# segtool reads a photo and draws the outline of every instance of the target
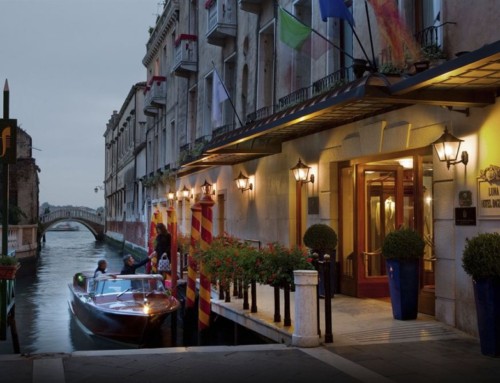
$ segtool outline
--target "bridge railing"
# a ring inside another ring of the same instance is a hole
[[[55,210],[49,213],[41,215],[40,218],[41,223],[46,223],[61,219],[83,219],[94,223],[104,225],[104,217],[100,214],[96,212],[83,209],[75,208],[69,208],[67,209],[61,209]]]
[[[17,257],[21,258],[35,255],[37,250],[37,225],[9,225],[8,230],[8,249],[9,253],[15,251]],[[0,226],[0,233],[2,233],[2,229]],[[0,239],[0,245],[2,242],[0,237]]]

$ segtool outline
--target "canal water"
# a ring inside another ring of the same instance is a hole
[[[70,295],[68,285],[71,281],[75,272],[95,269],[99,259],[106,259],[108,264],[108,272],[119,272],[122,265],[122,252],[106,243],[95,241],[94,236],[83,226],[77,231],[48,231],[36,263],[24,265],[19,271],[16,280],[16,326],[22,354],[55,353],[65,353],[73,351],[136,348],[137,346],[118,343],[92,334],[85,330],[73,316],[69,308],[68,301]],[[220,317],[216,318],[208,333],[204,334],[203,341],[196,332],[197,320],[188,320],[183,315],[183,310],[179,310],[174,327],[170,318],[165,321],[159,334],[148,343],[140,346],[148,348],[182,346],[236,344],[249,344],[268,343],[256,334]]]

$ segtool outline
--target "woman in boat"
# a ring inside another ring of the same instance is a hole
[[[145,265],[146,263],[150,261],[153,256],[153,253],[146,258],[138,262],[136,262],[132,255],[128,254],[123,257],[123,262],[124,264],[120,274],[125,275],[131,274],[135,274],[136,269],[140,267]]]

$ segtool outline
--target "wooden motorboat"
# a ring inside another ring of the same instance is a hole
[[[79,272],[74,275],[73,282],[69,284],[70,294],[70,309],[83,326],[95,334],[123,342],[140,344],[150,335],[156,332],[170,313],[176,312],[180,305],[178,300],[172,296],[170,290],[165,288],[162,276],[155,274],[144,274],[124,275],[106,274],[93,279],[93,272]]]

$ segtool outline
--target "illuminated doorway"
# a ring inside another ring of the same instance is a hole
[[[421,267],[421,311],[433,315],[434,311],[434,261],[432,245],[433,228],[432,205],[432,153],[427,149],[408,153],[401,153],[393,158],[373,159],[339,164],[339,214],[340,218],[339,231],[339,245],[340,287],[341,293],[352,296],[377,298],[389,296],[387,274],[385,263],[381,250],[382,243],[388,233],[402,226],[412,228],[423,235],[427,244]]]

